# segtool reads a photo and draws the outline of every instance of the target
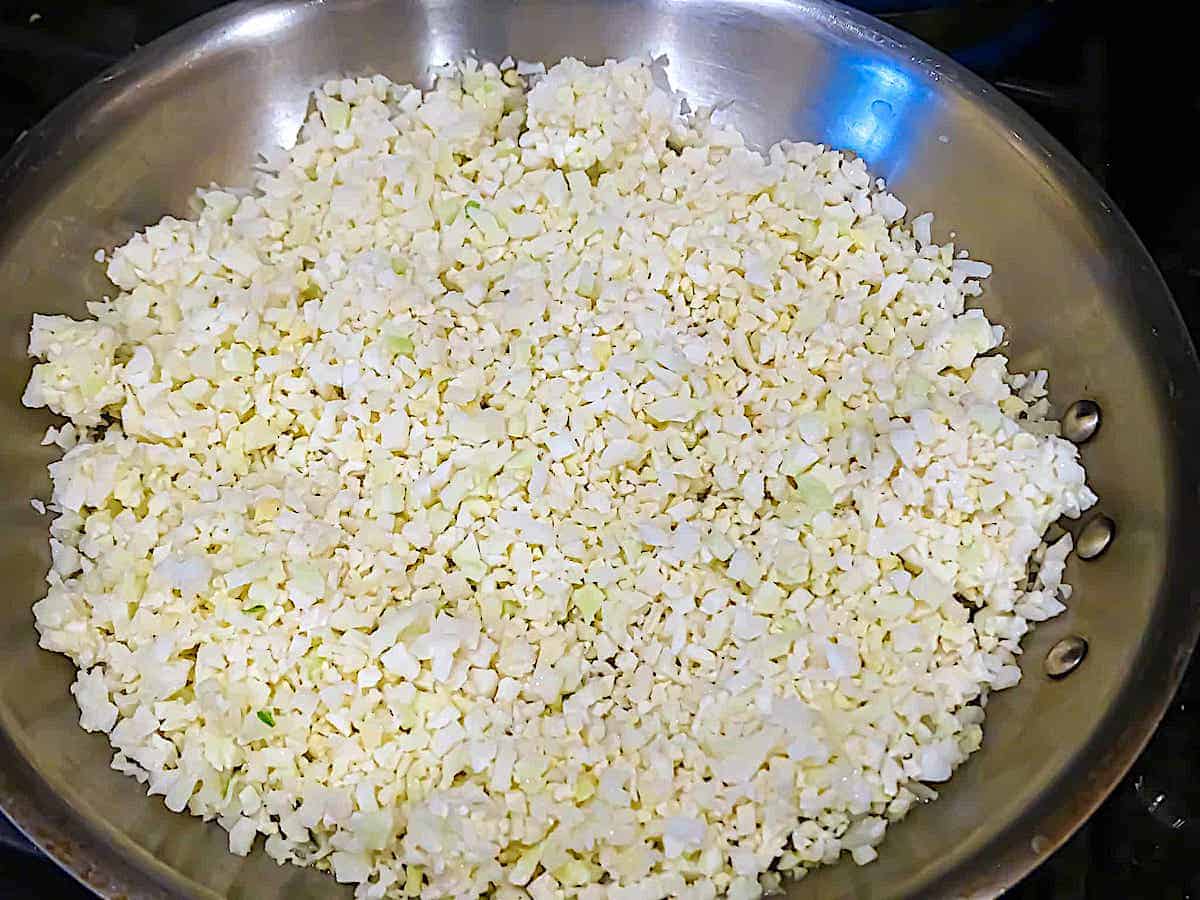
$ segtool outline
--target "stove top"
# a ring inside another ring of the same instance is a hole
[[[1148,137],[1169,143],[1200,110],[1200,94],[1193,77],[1177,78],[1168,61],[1190,59],[1186,27],[1166,28],[1151,16],[1108,17],[1081,0],[859,0],[854,4],[936,45],[996,84],[1060,139],[1107,189],[1149,248],[1171,288],[1195,340],[1200,330],[1200,179],[1184,176],[1191,156],[1181,142],[1148,148]],[[1200,754],[1200,728],[1193,711],[1200,702],[1200,677],[1194,664],[1159,731],[1132,770],[1097,813],[1066,845],[1008,895],[1016,900],[1075,900],[1112,897],[1155,897],[1170,900],[1200,897],[1200,782],[1188,770]],[[0,152],[76,87],[135,48],[194,16],[220,5],[219,0],[4,0],[0,14]],[[0,897],[83,897],[90,895],[33,848],[0,815]]]

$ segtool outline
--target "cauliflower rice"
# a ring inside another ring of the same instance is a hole
[[[239,855],[261,835],[275,860],[326,869],[365,897],[751,898],[844,853],[869,863],[887,828],[980,746],[987,693],[1017,684],[1019,641],[1031,624],[1062,612],[1068,536],[1046,548],[1046,527],[1093,504],[1077,452],[1046,419],[1045,374],[1009,374],[1000,329],[965,303],[991,268],[932,240],[929,214],[913,219],[858,160],[811,143],[778,143],[764,157],[702,112],[685,115],[653,65],[635,60],[591,68],[568,58],[553,68],[467,63],[444,70],[429,94],[376,77],[326,83],[293,149],[271,153],[253,192],[201,189],[194,220],[163,219],[111,253],[107,270],[120,295],[88,304],[93,319],[35,316],[29,352],[39,358],[23,400],[69,418],[46,438],[66,451],[53,465],[50,589],[34,607],[42,646],[72,658],[82,728],[108,734],[116,768],[135,777],[172,810],[218,820]]]

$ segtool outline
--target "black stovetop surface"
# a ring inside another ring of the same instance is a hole
[[[1197,53],[1188,43],[1189,28],[1148,15],[1117,16],[1082,0],[860,0],[855,4],[924,37],[991,80],[1034,115],[1086,165],[1124,211],[1156,259],[1195,338],[1200,327],[1200,178],[1185,136],[1200,112],[1200,89],[1186,62]],[[1190,774],[1192,761],[1200,759],[1200,725],[1192,713],[1200,699],[1200,677],[1194,665],[1159,731],[1137,764],[1098,812],[1065,846],[1008,895],[1016,900],[1068,900],[1115,897],[1173,900],[1200,896],[1200,780]],[[103,68],[177,24],[221,4],[213,0],[0,0],[0,152],[68,93]],[[87,893],[24,842],[0,816],[0,897],[87,897]]]

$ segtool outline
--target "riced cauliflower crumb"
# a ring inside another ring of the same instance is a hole
[[[71,656],[82,727],[108,733],[116,769],[133,775],[172,809],[219,821],[240,855],[262,835],[273,859],[325,869],[366,897],[752,898],[843,854],[868,864],[887,829],[980,746],[987,692],[1017,683],[1021,635],[1063,608],[1069,536],[1046,548],[1046,527],[1093,504],[1075,447],[1055,435],[1042,374],[1011,375],[997,349],[1004,331],[964,304],[991,269],[933,241],[929,214],[914,217],[857,160],[818,145],[782,142],[762,155],[703,113],[684,113],[653,64],[632,60],[591,68],[569,58],[555,66],[466,63],[444,69],[427,95],[379,76],[326,83],[293,150],[272,152],[253,193],[201,189],[193,220],[164,219],[105,256],[118,296],[89,304],[90,320],[35,316],[29,351],[39,359],[23,399],[71,419],[46,437],[65,452],[52,466],[49,593],[34,607],[42,646]]]

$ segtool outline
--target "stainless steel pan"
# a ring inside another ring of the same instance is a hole
[[[228,855],[221,829],[172,814],[109,766],[105,739],[78,730],[66,659],[37,650],[30,610],[48,563],[44,520],[30,510],[28,498],[48,490],[39,438],[48,421],[17,405],[30,366],[23,351],[33,311],[83,312],[83,300],[110,290],[91,254],[168,213],[182,214],[194,184],[248,182],[256,149],[293,138],[305,110],[307,90],[329,75],[376,70],[400,80],[425,81],[428,66],[467,54],[547,60],[668,53],[673,81],[697,102],[734,101],[725,114],[762,144],[787,136],[817,140],[857,151],[917,209],[936,209],[938,233],[953,230],[974,256],[996,264],[985,298],[994,318],[1010,327],[1014,365],[1052,369],[1052,395],[1061,407],[1082,396],[1099,401],[1106,423],[1084,452],[1092,481],[1120,532],[1110,551],[1092,562],[1072,561],[1070,579],[1078,587],[1069,613],[1037,629],[1027,642],[1023,683],[990,703],[985,747],[949,783],[942,797],[890,832],[881,860],[864,868],[838,865],[793,887],[792,897],[992,896],[1017,880],[1068,837],[1124,772],[1154,728],[1182,672],[1197,634],[1197,462],[1186,446],[1199,433],[1197,360],[1163,282],[1130,228],[1086,174],[1043,130],[983,83],[937,53],[859,13],[807,0],[315,0],[235,4],[167,35],[84,88],[27,135],[9,155],[0,174],[0,301],[6,337],[0,371],[0,438],[4,485],[0,569],[8,586],[0,607],[0,805],[43,847],[98,892],[124,896],[325,897],[342,890],[318,873],[277,867],[259,852],[245,861]],[[1087,638],[1091,653],[1071,676],[1054,682],[1043,673],[1043,659],[1056,641],[1075,634]]]

